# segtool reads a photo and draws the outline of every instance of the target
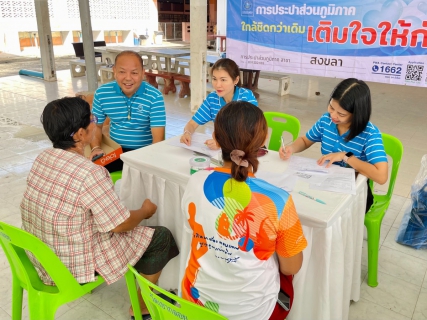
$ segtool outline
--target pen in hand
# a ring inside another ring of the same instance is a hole
[[[281,136],[281,145],[284,153],[285,149],[285,144],[283,136]]]
[[[298,193],[303,196],[315,201],[319,203],[327,205],[326,204],[324,201],[323,201],[319,199],[312,197],[314,196],[309,195],[306,193],[302,191],[299,191]]]

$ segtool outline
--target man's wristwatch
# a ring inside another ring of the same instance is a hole
[[[355,155],[351,152],[348,152],[344,155],[343,160],[345,163],[348,163],[348,159],[353,156]]]

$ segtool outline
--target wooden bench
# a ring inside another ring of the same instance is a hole
[[[86,73],[86,61],[82,59],[77,59],[79,60],[72,60],[69,62],[70,66],[71,77],[73,78],[76,77],[80,77],[85,75]],[[102,62],[96,62],[96,69],[98,77],[98,81],[102,80],[101,79],[100,74],[100,67],[106,64]]]
[[[108,65],[106,65],[100,67],[100,80],[102,84],[115,80],[113,71],[113,67]]]
[[[144,71],[147,82],[156,88],[158,88],[158,84],[156,80],[156,77],[160,77],[164,79],[165,83],[163,89],[163,94],[168,94],[171,90],[174,94],[176,91],[176,87],[174,83],[174,77],[179,74],[174,73],[170,73],[165,71],[155,70],[153,70],[149,69]]]
[[[189,86],[191,79],[189,75],[181,74],[175,74],[174,79],[179,81],[181,86],[181,88],[179,92],[179,96],[180,98],[184,98],[186,95],[189,96],[191,95],[191,90]]]
[[[261,71],[259,77],[264,79],[277,80],[279,81],[278,95],[281,96],[285,96],[283,95],[289,94],[290,88],[290,76],[279,73],[273,72],[269,72]]]

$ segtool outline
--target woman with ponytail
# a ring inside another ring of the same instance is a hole
[[[216,144],[221,148],[224,165],[212,171],[199,171],[191,176],[182,200],[182,208],[186,218],[185,231],[192,234],[191,250],[182,282],[182,295],[186,299],[215,311],[231,319],[284,319],[287,312],[276,303],[281,285],[281,275],[292,275],[298,272],[302,263],[302,251],[307,245],[291,196],[285,191],[255,177],[258,166],[257,152],[264,144],[267,136],[268,128],[262,111],[250,103],[243,101],[233,101],[224,106],[218,113],[215,121],[213,137]]]

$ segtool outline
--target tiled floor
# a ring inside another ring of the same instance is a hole
[[[427,150],[427,120],[426,89],[410,87],[370,83],[373,100],[373,111],[372,120],[382,131],[397,136],[403,143],[405,150],[391,205],[384,219],[381,230],[381,246],[379,256],[379,285],[375,288],[368,287],[365,279],[367,274],[366,249],[366,241],[364,245],[362,275],[361,298],[359,302],[350,304],[350,319],[427,319],[427,250],[419,251],[397,244],[394,239],[406,207],[411,202],[408,198],[411,185],[418,171],[421,157]],[[33,161],[40,151],[51,146],[43,131],[39,120],[41,112],[48,101],[88,89],[85,78],[71,79],[68,71],[58,71],[58,82],[50,83],[37,79],[20,76],[0,78],[0,219],[17,226],[21,226],[19,204],[25,188],[25,180]],[[292,75],[291,94],[283,97],[276,95],[278,82],[260,79],[259,104],[264,111],[269,110],[279,111],[291,114],[299,118],[302,126],[301,133],[306,132],[325,110],[330,93],[339,80],[335,79]],[[129,299],[124,281],[120,281],[110,286],[103,286],[90,295],[60,308],[57,314],[57,319],[128,319]],[[182,133],[183,127],[190,117],[189,98],[180,99],[177,94],[170,94],[165,97],[167,112],[167,138]],[[1,250],[0,257],[0,319],[10,319],[11,307],[11,276],[7,260]],[[316,158],[319,154],[319,146],[314,146],[304,155]],[[212,132],[212,126],[207,126],[200,129]],[[23,317],[28,318],[26,309]]]

